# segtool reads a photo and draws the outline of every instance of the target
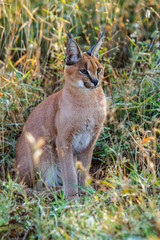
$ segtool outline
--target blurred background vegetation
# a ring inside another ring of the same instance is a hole
[[[158,0],[134,0],[126,1],[96,0],[80,1],[62,0],[46,0],[42,1],[36,0],[0,0],[0,7],[0,114],[0,178],[3,183],[3,188],[10,178],[14,178],[15,145],[22,130],[23,125],[29,114],[38,103],[51,94],[58,91],[63,87],[64,81],[63,71],[65,64],[64,56],[67,43],[66,31],[71,33],[84,52],[96,42],[102,31],[106,29],[103,46],[100,52],[100,60],[105,68],[105,72],[103,86],[110,108],[102,134],[95,148],[91,173],[94,179],[92,186],[104,192],[129,183],[127,187],[133,189],[136,184],[146,191],[146,195],[150,197],[150,192],[155,193],[155,199],[151,200],[155,207],[156,212],[159,191],[160,157],[160,14],[160,5]],[[148,236],[144,229],[150,229],[157,235],[159,231],[154,217],[154,223],[152,227],[145,225],[141,234],[142,220],[138,219],[138,235]],[[143,205],[151,215],[155,213],[148,210],[144,200]],[[112,229],[116,236],[120,236],[116,230]],[[136,200],[130,196],[132,205]],[[99,185],[101,178],[103,182]],[[118,224],[122,224],[121,219]]]

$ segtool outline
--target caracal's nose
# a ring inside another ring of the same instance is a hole
[[[96,86],[98,85],[98,79],[96,78],[94,78],[90,81]]]

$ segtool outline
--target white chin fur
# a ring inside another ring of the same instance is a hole
[[[74,83],[72,81],[72,85],[76,87],[85,88],[84,84],[82,80],[79,80]]]
[[[98,87],[99,86],[99,82],[98,84],[95,88],[95,85],[92,83],[91,82],[92,87],[90,88],[86,88],[83,81],[81,80],[76,81],[74,84],[72,81],[72,85],[76,87],[86,89],[86,90],[90,89],[94,89]]]
[[[83,87],[84,88],[85,87],[83,81],[81,80],[80,79],[77,83],[78,88],[79,87]]]

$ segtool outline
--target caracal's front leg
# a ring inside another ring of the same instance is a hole
[[[86,187],[86,178],[90,168],[91,164],[92,157],[94,145],[95,141],[93,141],[87,148],[80,153],[77,154],[77,160],[81,162],[82,164],[82,169],[79,170],[78,175],[78,185],[84,187]],[[81,189],[79,189],[80,194],[85,192]]]
[[[63,143],[58,140],[57,141],[57,149],[59,162],[61,167],[63,180],[64,192],[66,197],[78,197],[78,187],[74,186],[77,185],[78,185],[78,181],[76,168],[75,165],[73,156],[72,147],[67,145],[67,143],[63,142]]]

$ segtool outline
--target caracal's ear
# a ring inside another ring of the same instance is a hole
[[[66,61],[66,65],[71,65],[75,63],[78,59],[82,57],[80,49],[77,43],[75,42],[70,33],[67,33],[68,39],[69,37],[69,42],[66,50],[65,57]]]
[[[97,43],[90,48],[87,52],[90,56],[95,56],[93,57],[99,58],[99,51],[102,44],[102,40],[105,32],[105,30],[104,30],[101,35],[100,38]]]

